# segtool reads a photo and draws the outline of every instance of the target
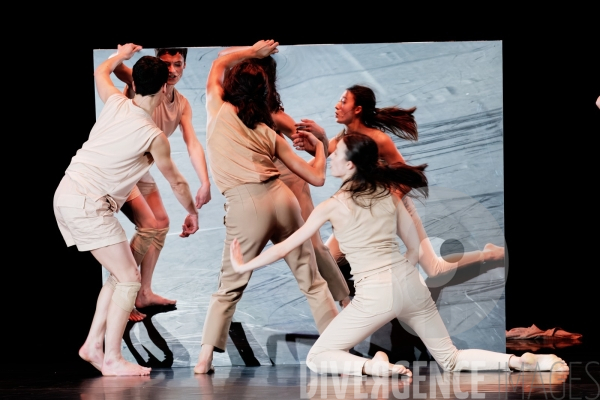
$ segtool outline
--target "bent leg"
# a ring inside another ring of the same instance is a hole
[[[149,375],[150,369],[125,361],[122,356],[121,349],[122,336],[140,284],[140,276],[128,243],[126,241],[90,251],[94,257],[114,276],[114,280],[110,280],[102,289],[98,304],[102,307],[96,310],[89,337],[95,338],[105,336],[105,353],[101,370],[103,375]],[[110,301],[106,300],[110,293]]]
[[[460,268],[472,265],[479,265],[488,261],[495,261],[504,259],[504,247],[497,246],[490,243],[486,244],[483,251],[472,251],[459,254],[453,254],[443,257],[437,256],[428,237],[414,203],[411,198],[407,196],[403,196],[402,200],[407,210],[412,218],[420,241],[419,256],[419,263],[423,268],[429,277],[434,277],[454,270]]]
[[[357,290],[354,299],[329,325],[309,351],[306,364],[313,371],[319,373],[341,373],[360,376],[364,373],[372,375],[388,376],[394,371],[393,366],[388,363],[385,353],[376,355],[373,360],[351,354],[349,350],[372,334],[395,317],[395,301],[392,285],[390,280],[391,274],[389,270],[365,278],[365,283],[357,286]],[[400,373],[407,372],[403,369],[396,372]]]
[[[326,282],[320,274],[316,264],[316,260],[312,243],[308,240],[301,245],[289,252],[284,258],[297,281],[300,289],[305,296],[309,305],[318,330],[321,333],[338,313],[334,300]],[[277,223],[277,229],[270,238],[275,244],[284,240],[296,231],[304,222],[301,216],[297,200],[289,189],[280,182],[276,182],[269,188],[276,209]]]

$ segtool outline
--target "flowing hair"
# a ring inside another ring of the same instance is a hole
[[[428,194],[428,181],[424,171],[428,164],[413,166],[401,162],[389,165],[383,165],[378,158],[378,147],[376,142],[368,136],[358,133],[349,133],[341,137],[347,148],[346,159],[355,165],[356,171],[353,176],[345,180],[341,186],[341,190],[349,192],[353,201],[361,207],[369,208],[378,200],[387,196],[392,192],[399,192],[403,195],[426,198]]]
[[[238,109],[238,116],[248,128],[255,129],[259,123],[263,123],[274,130],[274,122],[271,115],[268,104],[269,92],[268,78],[263,68],[251,62],[244,61],[235,65],[225,76],[223,84],[224,93],[223,100],[232,104]]]
[[[376,108],[376,98],[373,90],[368,87],[360,85],[353,85],[345,90],[353,94],[354,100],[354,105],[363,107],[359,117],[361,121],[365,126],[394,134],[402,139],[413,141],[418,140],[418,135],[417,124],[413,114],[417,107],[406,109],[394,106],[392,107]]]

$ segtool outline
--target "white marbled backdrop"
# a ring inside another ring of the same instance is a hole
[[[407,162],[415,164],[428,163],[427,173],[431,186],[431,198],[417,207],[438,253],[444,244],[459,243],[466,250],[482,249],[487,242],[504,246],[502,44],[499,40],[470,42],[447,42],[280,46],[275,58],[278,64],[278,86],[285,109],[294,119],[309,118],[323,126],[330,138],[342,128],[334,120],[334,106],[345,89],[354,84],[368,85],[375,90],[379,106],[417,107],[415,114],[419,127],[419,142],[394,140]],[[200,350],[202,326],[211,293],[216,289],[224,238],[224,198],[212,184],[212,201],[200,210],[200,231],[185,240],[177,236],[186,213],[176,200],[164,178],[153,166],[152,172],[158,183],[171,219],[171,230],[155,271],[152,285],[155,292],[178,301],[175,310],[150,315],[143,323],[129,324],[123,342],[124,355],[146,365],[184,367],[194,365]],[[255,272],[237,308],[226,353],[215,353],[214,366],[290,364],[303,363],[317,331],[307,304],[286,264],[280,261]],[[508,265],[502,262],[461,271],[441,279],[426,281],[457,348],[478,348],[505,352],[504,286]],[[205,147],[205,83],[210,64],[222,47],[189,48],[184,75],[176,87],[189,101],[193,109],[193,125],[200,141]],[[421,342],[396,323],[390,323],[355,347],[355,351],[367,355],[381,348],[388,350],[393,361],[422,359],[427,356]],[[189,160],[181,133],[177,130],[171,138],[173,159],[196,191],[199,183]],[[335,192],[341,181],[328,175],[327,183],[321,188],[310,187],[316,205]],[[115,50],[94,50],[94,68]],[[130,238],[134,231],[132,224],[120,212],[118,216]],[[144,49],[125,64],[132,66],[141,55],[154,55],[154,49]],[[331,227],[326,225],[320,230],[324,240],[330,235]],[[103,105],[96,96],[97,114]],[[124,85],[114,77],[117,88]],[[234,45],[249,45],[253,43],[230,43]]]

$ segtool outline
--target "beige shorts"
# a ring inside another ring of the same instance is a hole
[[[56,190],[53,202],[54,211],[58,226],[67,246],[76,245],[79,251],[89,251],[128,240],[126,234],[114,214],[118,206],[110,196],[104,196],[97,200],[94,200],[79,190],[78,186],[65,174]]]
[[[147,172],[138,182],[128,197],[126,201],[131,201],[141,195],[145,196],[159,190],[158,187],[152,176]]]

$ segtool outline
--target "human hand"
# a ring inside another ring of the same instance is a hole
[[[257,58],[263,58],[278,52],[277,45],[278,47],[279,43],[272,40],[260,40],[253,45],[252,48],[254,51]]]
[[[195,200],[195,208],[200,209],[203,205],[207,203],[211,200],[210,185],[208,184],[204,184],[198,189]]]
[[[134,54],[142,49],[142,46],[133,44],[134,43],[128,43],[124,45],[118,45],[117,54],[118,54],[124,57],[124,59],[129,60]]]
[[[241,247],[239,242],[237,238],[234,238],[230,246],[230,259],[233,269],[238,273],[242,273],[241,266],[244,264],[243,259],[243,255],[241,251]]]
[[[296,128],[302,130],[308,131],[315,135],[318,139],[322,141],[326,139],[325,130],[314,121],[309,119],[301,119],[302,122],[295,124]]]
[[[297,130],[293,136],[292,134],[293,141],[293,145],[296,150],[302,150],[312,154],[315,154],[319,141],[313,134],[307,131],[303,130]]]
[[[193,234],[199,229],[198,214],[188,214],[186,217],[182,226],[182,231],[179,236],[182,237],[189,237],[189,235]]]

